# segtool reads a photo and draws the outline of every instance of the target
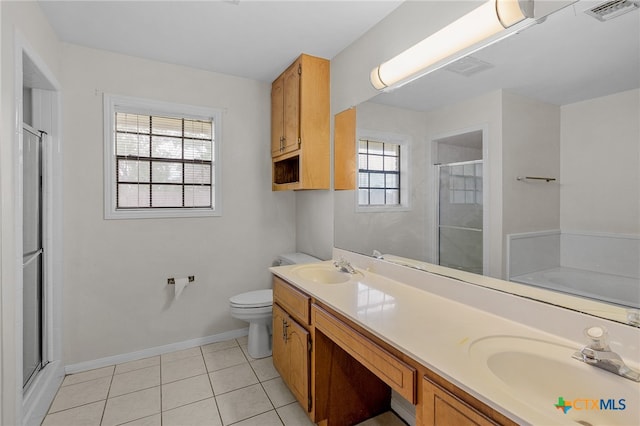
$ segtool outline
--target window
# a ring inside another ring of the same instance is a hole
[[[449,187],[449,200],[451,204],[482,204],[482,160],[459,164],[455,164],[450,166]]]
[[[217,161],[220,143],[220,111],[196,107],[105,95],[105,215],[106,219],[129,218],[212,216],[220,215],[219,165]]]
[[[406,138],[395,135],[374,134],[360,135],[358,139],[358,210],[401,210],[407,207],[407,162],[405,157],[407,153]]]

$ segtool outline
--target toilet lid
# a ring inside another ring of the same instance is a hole
[[[271,288],[266,290],[262,290],[252,291],[244,293],[239,294],[230,298],[231,305],[235,306],[248,308],[255,307],[262,307],[271,306],[273,302],[273,292]]]

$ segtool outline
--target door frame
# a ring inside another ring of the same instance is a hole
[[[430,140],[430,150],[427,150],[430,156],[429,166],[427,172],[429,174],[428,179],[432,184],[431,220],[429,226],[431,233],[430,243],[432,248],[433,257],[432,262],[439,265],[439,240],[438,236],[439,194],[439,187],[438,164],[435,164],[438,157],[438,141],[454,136],[472,132],[481,131],[482,135],[482,156],[483,166],[482,165],[483,182],[483,275],[488,275],[491,256],[489,236],[490,236],[490,184],[489,173],[491,162],[489,155],[489,143],[488,124],[471,126],[432,136]]]
[[[14,32],[14,86],[15,112],[13,152],[15,189],[14,196],[15,248],[16,252],[15,273],[15,327],[16,421],[20,424],[30,425],[40,424],[64,376],[62,361],[62,183],[62,104],[61,95],[62,87],[45,62],[19,31]],[[48,361],[25,391],[22,386],[23,365],[23,337],[22,322],[23,310],[22,243],[22,208],[23,186],[22,180],[23,116],[25,72],[36,73],[28,77],[37,80],[32,94],[33,110],[31,127],[47,131],[47,136],[43,139],[42,158],[43,186],[42,190],[43,206],[43,248],[46,253],[43,264],[43,361]],[[23,67],[23,60],[27,60],[28,70]]]

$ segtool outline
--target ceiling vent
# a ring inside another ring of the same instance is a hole
[[[493,67],[493,65],[478,59],[471,56],[466,56],[444,67],[445,70],[459,74],[467,77]]]
[[[640,1],[624,0],[614,0],[610,1],[607,1],[585,11],[585,13],[603,22],[607,21],[639,8],[640,6]]]

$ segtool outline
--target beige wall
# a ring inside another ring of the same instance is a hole
[[[570,231],[605,232],[615,233],[640,234],[640,156],[640,90],[637,89],[563,106],[561,110],[562,123],[561,128],[562,139],[561,154],[561,201],[560,218],[562,230]]]
[[[502,127],[503,149],[502,164],[503,178],[502,182],[503,202],[503,243],[508,234],[560,229],[560,107],[516,95],[505,91],[503,95],[503,122]],[[551,177],[558,180],[551,182],[532,180],[518,181],[517,176]],[[505,244],[503,252],[503,277],[506,277],[507,248]]]
[[[64,44],[62,59],[64,63],[63,82],[67,88],[63,104],[66,151],[64,183],[65,235],[65,334],[64,338],[65,362],[71,364],[244,328],[247,324],[229,317],[228,298],[240,292],[270,287],[270,275],[267,269],[279,253],[293,251],[295,238],[295,207],[293,193],[271,192],[269,153],[269,84]],[[221,153],[223,217],[173,219],[103,220],[102,96],[103,92],[206,107],[223,108]],[[172,299],[172,288],[166,285],[167,278],[195,275],[197,281],[185,289],[180,299]]]

